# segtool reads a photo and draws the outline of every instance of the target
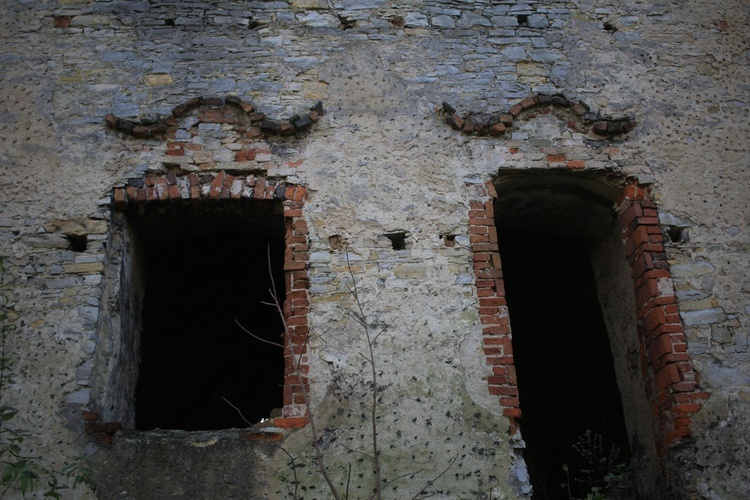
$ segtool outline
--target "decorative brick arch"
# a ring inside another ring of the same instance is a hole
[[[284,266],[286,293],[283,313],[286,330],[284,336],[284,377],[282,417],[273,419],[272,426],[283,428],[293,428],[305,426],[308,422],[306,398],[309,388],[307,376],[309,369],[307,350],[309,334],[308,313],[309,309],[308,246],[308,227],[302,215],[307,193],[306,187],[287,184],[284,180],[270,179],[260,175],[233,175],[221,171],[217,173],[193,173],[179,176],[172,174],[132,179],[124,186],[114,188],[112,194],[113,208],[119,212],[138,211],[148,204],[159,204],[238,203],[244,200],[269,201],[280,201],[283,207],[283,215],[286,228]]]
[[[500,137],[511,131],[517,120],[533,118],[536,114],[553,114],[563,121],[571,131],[587,135],[596,140],[621,136],[633,130],[637,124],[631,116],[611,117],[591,112],[590,106],[584,102],[572,100],[561,94],[540,94],[530,96],[516,104],[503,113],[469,113],[461,116],[454,107],[444,101],[442,105],[446,123],[454,129],[466,135],[472,135]]]
[[[679,314],[663,243],[663,235],[658,223],[657,207],[651,196],[649,187],[630,182],[624,186],[617,204],[617,214],[622,230],[622,236],[633,282],[636,309],[639,355],[648,398],[660,431],[656,445],[660,456],[664,456],[669,445],[690,435],[690,415],[701,408],[700,401],[709,395],[699,391],[688,355],[686,341]],[[508,314],[493,202],[498,195],[491,180],[482,185],[474,185],[477,199],[470,204],[469,223],[481,323],[483,328],[483,349],[492,373],[487,380],[490,394],[498,396],[504,415],[509,418],[511,435],[519,430],[518,420],[521,416],[513,356],[511,331],[512,319]]]

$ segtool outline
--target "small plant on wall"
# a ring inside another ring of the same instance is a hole
[[[4,259],[0,256],[0,483],[2,487],[0,498],[4,498],[14,492],[20,492],[22,497],[38,490],[47,498],[61,498],[60,492],[71,487],[69,483],[73,481],[72,488],[83,484],[94,490],[95,486],[93,479],[93,470],[85,457],[76,457],[64,468],[58,471],[47,464],[43,457],[30,455],[24,451],[24,441],[32,435],[28,431],[20,430],[9,425],[18,413],[18,409],[6,403],[6,392],[9,386],[15,383],[12,359],[7,355],[6,346],[10,330],[7,323],[7,304],[4,285],[5,272]],[[41,486],[40,482],[46,482],[46,486]]]
[[[630,486],[630,466],[624,462],[617,462],[620,455],[620,449],[614,444],[607,446],[601,434],[587,430],[584,434],[580,435],[572,446],[578,457],[579,464],[573,472],[573,481],[586,492],[585,500],[601,500],[617,498],[632,498],[633,492]],[[567,492],[568,496],[572,499],[570,477],[570,472],[567,464],[563,464],[563,469],[567,477],[567,482],[561,485]]]

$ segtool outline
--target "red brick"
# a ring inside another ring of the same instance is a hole
[[[585,169],[586,165],[585,161],[581,160],[570,160],[572,161],[568,161],[566,165],[568,169]]]
[[[689,427],[680,427],[671,431],[664,437],[662,445],[666,447],[683,438],[689,437],[691,433]]]
[[[498,252],[498,243],[486,243],[478,242],[480,243],[475,243],[471,245],[473,252]]]
[[[281,442],[284,438],[284,433],[243,431],[242,431],[239,434],[239,438],[242,440],[252,442],[264,442],[268,441],[273,442]]]
[[[505,305],[505,300],[501,298],[497,297],[489,297],[487,298],[480,298],[479,301],[480,306],[498,306]]]
[[[666,316],[664,308],[660,307],[656,307],[648,312],[643,318],[643,325],[645,333],[649,333],[653,330],[660,325],[667,323]]]
[[[518,419],[522,418],[522,413],[520,408],[514,407],[510,407],[512,408],[505,408],[503,411],[503,415],[509,418]]]
[[[548,154],[546,157],[547,162],[565,162],[566,160],[566,155],[564,154]]]
[[[519,401],[518,397],[506,396],[501,396],[500,401],[501,405],[508,407],[512,407],[514,408],[519,406]]]
[[[636,289],[635,293],[636,307],[639,308],[643,307],[650,299],[658,295],[658,284],[656,280],[647,280],[640,286]]]
[[[239,162],[254,161],[256,157],[256,153],[255,150],[241,150],[236,152],[235,156],[235,160]]]
[[[503,346],[505,342],[504,336],[498,335],[489,336],[485,335],[483,338],[483,344],[490,346]]]
[[[505,386],[489,385],[489,392],[491,395],[518,396],[518,391],[517,387],[509,386]]]
[[[113,203],[116,209],[123,209],[127,206],[127,201],[126,190],[123,188],[115,188],[113,191]]]
[[[528,109],[536,105],[537,103],[537,98],[535,97],[530,97],[523,100],[519,103],[523,108],[524,109]]]
[[[673,407],[671,410],[680,413],[694,413],[700,411],[702,405],[694,403],[686,403],[684,404],[680,404]]]
[[[273,426],[276,427],[288,429],[295,429],[305,427],[309,422],[309,417],[286,417],[284,418],[273,418]]]
[[[477,280],[476,283],[477,288],[482,289],[491,289],[495,287],[496,281],[497,280],[487,279],[485,280]],[[495,292],[491,292],[489,293],[493,293]]]
[[[621,213],[619,217],[620,223],[623,228],[628,228],[636,217],[640,216],[642,213],[642,209],[640,203],[635,202],[628,205],[626,209]]]
[[[473,225],[490,226],[494,225],[494,219],[486,217],[470,217],[468,223],[469,221],[469,225]]]
[[[498,269],[489,269],[487,270],[480,270],[475,273],[478,278],[502,278],[502,270]]]
[[[209,197],[212,199],[216,199],[220,197],[223,185],[225,175],[225,171],[220,171],[212,181],[211,186],[209,193]]]
[[[511,332],[509,325],[505,324],[493,324],[495,325],[487,326],[483,327],[483,333],[486,335],[509,335]]]
[[[655,376],[654,382],[655,384],[656,390],[660,392],[672,385],[680,382],[680,374],[675,364],[670,364],[663,367]]]
[[[654,363],[661,358],[661,357],[673,352],[673,348],[671,338],[667,335],[660,335],[649,347],[649,355],[652,363]]]

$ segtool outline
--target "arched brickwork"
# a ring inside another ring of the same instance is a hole
[[[687,345],[680,318],[658,221],[657,207],[650,195],[650,188],[631,181],[623,189],[617,205],[617,214],[622,230],[622,236],[633,282],[636,310],[640,363],[648,397],[660,432],[656,446],[662,457],[669,445],[690,435],[690,416],[701,408],[700,401],[709,395],[699,391],[687,351]],[[490,394],[498,396],[504,415],[510,419],[510,433],[516,433],[521,412],[515,373],[511,333],[512,319],[508,314],[493,202],[498,195],[491,180],[482,185],[474,185],[476,200],[471,202],[469,216],[469,229],[472,248],[481,323],[483,328],[483,349],[492,373],[487,380]]]
[[[622,235],[634,285],[635,300],[641,362],[647,393],[661,433],[661,440],[657,445],[660,454],[664,455],[668,446],[677,440],[690,435],[690,415],[701,408],[700,401],[708,397],[707,393],[699,391],[695,375],[689,360],[686,340],[680,318],[670,271],[663,243],[663,233],[658,223],[657,205],[651,197],[650,188],[633,183],[626,185],[622,192],[617,210],[622,228]]]
[[[472,135],[500,137],[511,131],[518,120],[532,118],[537,114],[552,114],[563,120],[571,131],[588,135],[592,138],[599,139],[621,136],[633,130],[637,124],[631,116],[614,117],[601,115],[591,112],[590,106],[583,102],[569,99],[562,94],[535,94],[524,99],[503,113],[469,113],[462,116],[447,102],[442,103],[446,122],[454,129],[466,135]]]
[[[286,228],[284,265],[286,293],[283,313],[286,330],[284,337],[285,361],[282,417],[273,419],[272,425],[281,428],[292,428],[304,426],[307,422],[308,361],[306,353],[309,333],[308,314],[309,309],[308,248],[308,228],[302,214],[307,192],[305,187],[286,184],[283,180],[271,179],[258,175],[233,175],[221,171],[217,173],[192,173],[180,176],[172,174],[132,179],[124,186],[114,188],[112,195],[114,209],[120,211],[137,211],[147,204],[212,203],[236,203],[242,200],[279,201],[283,204],[283,214]]]

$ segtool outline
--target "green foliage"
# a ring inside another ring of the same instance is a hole
[[[575,481],[590,489],[583,500],[606,500],[616,498],[629,498],[630,488],[631,468],[628,463],[616,462],[621,450],[614,445],[607,447],[600,434],[588,430],[579,437],[572,447],[578,454],[583,464],[574,476]],[[567,489],[568,495],[572,500],[570,485],[570,476],[567,465],[563,463],[563,469],[568,477],[568,481],[562,484],[563,489]]]
[[[3,488],[0,492],[0,497],[5,497],[10,490],[20,491],[22,497],[38,489],[40,480],[46,480],[43,497],[59,499],[61,490],[68,489],[71,479],[73,489],[82,484],[92,489],[96,487],[93,477],[93,470],[87,458],[82,456],[75,457],[71,463],[58,472],[47,464],[42,457],[28,455],[24,452],[23,443],[31,434],[26,431],[15,429],[6,425],[16,417],[18,409],[7,404],[0,404],[0,483]],[[2,286],[5,270],[3,258],[0,256],[0,403],[4,400],[7,387],[16,383],[11,359],[6,354],[6,342],[9,331],[7,324],[6,299]]]

